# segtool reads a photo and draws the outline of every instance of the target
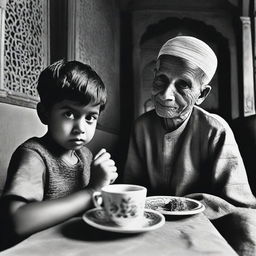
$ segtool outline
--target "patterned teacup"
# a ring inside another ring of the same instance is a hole
[[[95,192],[93,195],[93,200],[95,207],[103,207],[108,218],[112,222],[119,226],[125,227],[137,225],[141,224],[143,219],[145,206],[145,202],[147,191],[145,187],[137,185],[123,184],[114,184],[103,187],[100,192]]]

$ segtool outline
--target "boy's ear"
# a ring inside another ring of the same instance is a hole
[[[201,94],[196,101],[196,104],[199,105],[206,99],[209,94],[211,90],[211,86],[210,85],[206,85],[202,91]]]
[[[40,119],[43,124],[48,125],[48,113],[44,105],[40,102],[37,105],[37,113]]]

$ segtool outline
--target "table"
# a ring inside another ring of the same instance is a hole
[[[220,256],[238,255],[230,246],[208,219],[202,213],[188,217],[178,218],[166,218],[165,224],[158,229],[144,233],[134,234],[122,234],[98,230],[88,225],[80,218],[74,218],[55,226],[37,233],[28,238],[15,246],[0,253],[1,256],[46,256],[86,256],[90,255],[97,256],[119,255],[122,256],[170,256],[174,255],[183,256],[203,255]]]

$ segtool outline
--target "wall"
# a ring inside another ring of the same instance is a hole
[[[166,9],[158,10],[149,10],[145,7],[138,10],[133,10],[132,20],[133,32],[133,55],[134,59],[133,63],[134,71],[134,83],[137,86],[134,88],[134,92],[136,99],[135,111],[137,116],[144,112],[143,106],[144,102],[142,97],[144,88],[143,89],[141,78],[145,66],[143,62],[147,65],[156,58],[156,53],[151,59],[147,55],[145,58],[149,59],[148,63],[143,60],[142,54],[149,51],[148,45],[144,46],[144,53],[142,48],[141,41],[143,37],[151,27],[158,26],[158,30],[155,31],[156,37],[152,40],[151,47],[155,47],[155,53],[166,39],[162,36],[163,42],[161,43],[157,42],[156,38],[162,34],[171,37],[171,31],[179,32],[175,26],[175,19],[180,20],[180,25],[192,32],[194,30],[195,34],[203,36],[212,40],[213,46],[217,45],[213,38],[209,38],[215,33],[216,33],[227,42],[230,53],[230,59],[225,61],[230,62],[230,75],[228,78],[229,82],[228,86],[232,85],[232,90],[229,90],[228,95],[231,100],[229,114],[231,119],[236,119],[239,115],[239,86],[238,81],[239,81],[237,69],[239,65],[236,54],[238,50],[237,40],[235,32],[238,27],[234,27],[234,19],[237,23],[239,20],[239,16],[235,16],[229,9],[222,9],[224,6],[216,6],[216,9],[209,9],[208,4],[214,1],[206,1],[200,6],[193,6],[192,2],[190,5],[186,1],[182,1],[184,6],[177,2],[174,5],[174,2],[166,3]],[[218,59],[219,58],[218,54],[223,55],[220,48],[220,52],[216,52]],[[226,70],[223,67],[219,66],[219,69]],[[223,81],[221,81],[219,86],[223,86]],[[205,27],[205,31],[201,31],[203,27]],[[198,24],[198,26],[194,26],[193,23]],[[168,19],[172,22],[167,23]],[[216,36],[216,41],[219,39]]]
[[[75,59],[90,65],[99,74],[107,88],[108,94],[107,104],[98,121],[98,129],[94,139],[90,145],[94,153],[104,146],[112,155],[118,165],[120,162],[120,143],[119,139],[120,135],[120,84],[119,80],[120,52],[119,25],[120,27],[118,2],[115,0],[68,0],[67,5],[68,22],[67,23],[67,50],[68,54],[67,58],[70,60]]]
[[[46,130],[46,126],[42,125],[34,109],[26,108],[8,104],[0,103],[0,193],[2,189],[6,178],[6,174],[7,168],[11,155],[16,147],[25,140],[32,136],[40,136],[44,134]]]
[[[92,66],[100,76],[107,88],[108,94],[108,103],[105,110],[102,114],[99,121],[102,130],[112,133],[118,133],[120,128],[120,113],[119,80],[119,11],[116,5],[116,0],[110,0],[106,1],[104,0],[68,0],[69,7],[68,36],[68,59],[76,59]]]

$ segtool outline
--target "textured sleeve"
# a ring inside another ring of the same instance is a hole
[[[84,186],[87,186],[89,183],[90,178],[91,174],[91,165],[93,157],[92,152],[87,148],[83,148],[82,152],[82,156],[84,164],[83,178],[84,180]]]
[[[147,174],[144,152],[144,146],[145,140],[144,142],[144,137],[138,126],[138,122],[133,128],[130,138],[129,146],[128,151],[123,178],[124,183],[128,183],[142,185],[147,187],[149,186],[149,182],[148,173]]]
[[[246,207],[256,207],[256,199],[252,193],[248,181],[247,175],[242,158],[239,151],[238,146],[235,140],[232,130],[228,126],[214,139],[210,150],[213,156],[213,174],[214,184],[216,184],[216,188],[220,195],[222,197],[237,206]]]
[[[8,169],[7,178],[3,194],[3,196],[11,195],[21,197],[28,201],[39,201],[43,200],[44,190],[44,183],[45,167],[44,163],[39,154],[32,150],[23,148],[18,148],[12,156]]]

